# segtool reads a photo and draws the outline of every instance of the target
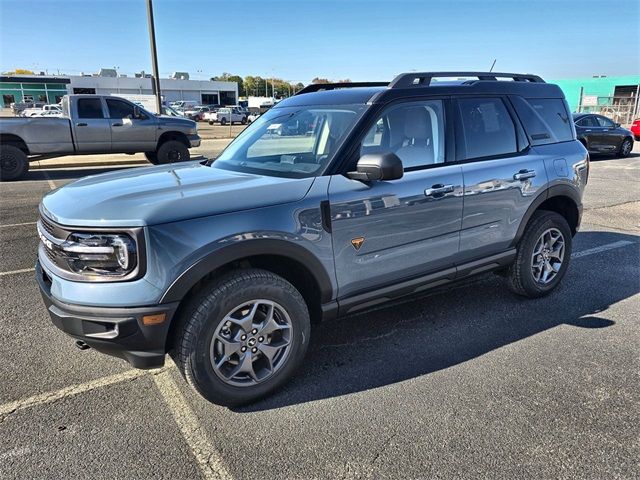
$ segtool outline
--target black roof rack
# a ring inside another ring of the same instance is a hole
[[[365,87],[387,87],[389,84],[389,82],[338,82],[340,83],[312,84],[305,87],[301,90],[296,93],[297,95],[322,91],[340,89],[344,88]]]
[[[388,84],[389,88],[408,88],[416,86],[425,87],[430,85],[433,78],[443,77],[447,78],[454,77],[475,77],[479,80],[484,80],[497,81],[498,78],[509,78],[519,82],[526,82],[545,83],[541,77],[535,75],[527,74],[492,72],[413,72],[401,74],[394,78],[392,82]]]

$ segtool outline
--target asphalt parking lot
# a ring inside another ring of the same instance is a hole
[[[149,372],[133,370],[124,362],[89,350],[81,351],[50,323],[34,280],[37,206],[43,194],[80,176],[109,170],[105,168],[32,171],[27,180],[0,185],[0,478],[232,478],[237,479],[358,478],[639,478],[640,446],[640,152],[638,146],[630,159],[600,158],[592,162],[581,231],[575,239],[572,264],[560,289],[540,300],[522,300],[505,291],[500,278],[490,273],[459,285],[351,317],[315,326],[306,364],[293,381],[276,395],[249,407],[231,410],[207,403],[187,387],[173,365]]]

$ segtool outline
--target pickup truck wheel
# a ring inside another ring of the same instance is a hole
[[[558,286],[568,268],[572,249],[572,234],[569,226],[564,217],[554,212],[539,210],[532,216],[518,245],[516,257],[507,272],[507,284],[510,290],[519,295],[531,298],[537,298],[548,294]]]
[[[226,122],[226,118],[222,118],[220,121],[221,125],[224,125],[222,126],[226,125],[227,121]]]
[[[156,153],[157,157],[157,164],[163,164],[174,163],[184,161],[188,161],[190,158],[189,150],[185,144],[177,140],[169,140],[162,144],[158,149]]]
[[[29,163],[27,155],[20,149],[12,145],[0,145],[0,181],[8,181],[20,179],[22,177],[29,171]]]
[[[157,153],[155,152],[145,152],[144,154],[148,161],[153,164],[156,165],[158,164],[158,160]]]
[[[236,270],[221,277],[204,288],[183,311],[174,349],[171,354],[188,382],[206,399],[219,405],[236,406],[253,402],[265,396],[286,382],[302,362],[310,338],[310,323],[307,305],[299,292],[288,282],[279,276],[267,271],[256,269]]]
[[[244,125],[247,123],[247,118],[245,117],[243,117],[241,121],[241,124]]]

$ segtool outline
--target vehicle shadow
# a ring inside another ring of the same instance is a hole
[[[313,326],[311,344],[304,365],[293,381],[270,397],[249,406],[233,409],[238,412],[260,411],[365,391],[415,378],[454,366],[544,331],[563,325],[589,329],[603,329],[615,323],[599,315],[611,305],[640,292],[637,260],[639,237],[617,233],[588,231],[576,236],[574,252],[622,241],[629,241],[637,244],[608,252],[574,258],[567,275],[559,288],[549,296],[534,300],[519,298],[507,291],[501,277],[489,274],[400,303],[395,303],[372,311]],[[616,262],[605,263],[609,268],[592,268],[597,255],[615,255]]]
[[[590,154],[590,161],[595,162],[610,160],[625,160],[637,158],[640,158],[640,153],[636,152],[632,152],[626,157],[620,157],[616,154]]]

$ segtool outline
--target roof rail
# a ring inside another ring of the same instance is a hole
[[[408,88],[416,86],[425,87],[430,85],[433,78],[444,77],[475,77],[481,80],[497,81],[498,78],[509,78],[519,82],[526,82],[545,83],[541,77],[535,75],[527,74],[488,72],[412,72],[401,74],[394,78],[392,82],[389,84],[389,88]]]
[[[311,84],[305,87],[301,90],[296,93],[296,95],[311,93],[319,91],[333,90],[338,89],[346,88],[363,87],[385,87],[389,85],[389,82],[339,82],[341,83]]]

